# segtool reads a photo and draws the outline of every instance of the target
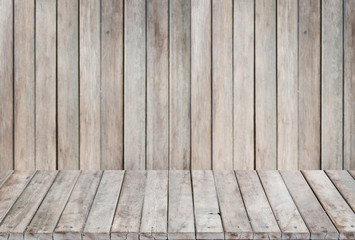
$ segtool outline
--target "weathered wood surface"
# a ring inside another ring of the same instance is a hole
[[[7,170],[9,171],[0,171],[0,188],[8,178],[13,172],[12,170]]]

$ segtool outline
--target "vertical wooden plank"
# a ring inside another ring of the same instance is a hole
[[[19,0],[14,0],[14,62],[17,62],[14,65],[14,99],[15,103],[14,110],[15,119],[14,124],[14,137],[15,151],[14,168],[20,170],[34,170],[36,166],[35,165],[35,83],[34,62],[35,58],[34,39],[34,29],[35,5],[34,0],[23,1]]]
[[[100,169],[100,0],[80,0],[80,68],[80,169]]]
[[[345,12],[344,45],[344,89],[344,169],[355,169],[355,53],[354,55],[355,47],[355,1],[349,0],[345,0]]]
[[[189,171],[169,171],[169,185],[168,222],[168,239],[195,239],[194,215],[193,212],[193,202],[191,184],[191,177]]]
[[[212,75],[213,83],[212,87],[213,91],[212,95],[213,97],[212,109],[213,121],[212,143],[213,161],[213,169],[222,170],[233,169],[233,46],[233,7],[232,0],[227,0],[223,1],[213,0],[212,25]]]
[[[9,171],[0,171],[0,187],[4,184],[6,180],[10,177],[13,172],[12,170],[7,170]]]
[[[0,64],[0,74],[1,78],[0,85],[0,114],[1,118],[0,125],[0,170],[6,170],[13,169],[13,133],[14,129],[13,124],[13,85],[14,76],[13,69],[13,48],[14,44],[13,33],[13,0],[0,1],[0,22],[2,23],[0,27],[0,57],[3,59]]]
[[[320,0],[315,0],[311,1],[307,0],[299,0],[299,27],[298,31],[299,41],[299,89],[298,100],[299,108],[298,112],[299,120],[298,126],[299,136],[298,142],[299,150],[299,154],[298,158],[299,164],[298,169],[320,169],[320,82],[320,20],[321,16],[320,9]]]
[[[278,0],[277,15],[277,85],[277,127],[277,137],[278,169],[298,169],[298,83],[298,0]]]
[[[196,234],[196,239],[224,239],[224,235],[223,228],[221,220],[219,207],[218,203],[216,190],[212,171],[200,171],[196,170],[192,172],[193,193],[194,205],[195,220]]]
[[[245,208],[234,172],[231,170],[226,171],[214,171],[214,175],[216,188],[218,196],[219,203],[225,238],[226,239],[253,239],[253,233],[246,210]]]
[[[147,169],[157,169],[166,170],[169,168],[168,153],[169,116],[168,115],[168,86],[169,82],[168,75],[168,18],[168,0],[147,0],[147,7],[147,64]]]
[[[280,228],[282,232],[282,239],[309,239],[310,235],[308,230],[289,193],[278,171],[274,170],[275,171],[258,171],[258,174],[262,183],[265,192],[274,214],[278,222]]]
[[[36,117],[35,115],[36,123],[36,151],[36,169],[49,170],[56,170],[56,0],[36,0],[36,7],[35,46],[36,53],[35,54],[36,60],[35,67],[35,75],[36,91],[35,95],[36,101]]]
[[[194,169],[206,170],[212,168],[212,121],[211,114],[212,92],[211,85],[212,83],[211,72],[211,12],[212,12],[210,0],[192,0],[191,3],[191,168]]]
[[[78,57],[79,51],[79,28],[78,15],[79,11],[78,7],[79,1],[66,0],[57,1],[57,30],[57,89],[58,104],[57,102],[58,111],[57,115],[58,121],[58,169],[79,169],[79,84],[79,61]]]
[[[141,220],[140,233],[140,239],[156,239],[158,240],[167,239],[167,234],[168,194],[168,171],[147,171],[147,176],[145,192],[144,201]]]
[[[320,204],[302,175],[300,171],[286,171],[284,170],[280,172],[289,192],[292,197],[310,232],[310,239],[338,239],[339,234]]]
[[[146,129],[145,125],[146,107],[146,49],[146,1],[138,0],[131,0],[124,3],[125,10],[124,11],[125,18],[124,23],[124,124],[124,168],[127,170],[140,170],[145,169],[145,139]]]
[[[102,5],[101,50],[101,108],[101,137],[102,141],[101,148],[101,169],[123,169],[123,0],[116,1],[110,0],[102,1]]]
[[[254,1],[246,0],[234,0],[233,48],[234,52],[234,64],[233,68],[234,73],[233,77],[234,85],[234,137],[234,169],[245,170],[250,170],[254,169]]]
[[[57,171],[38,171],[32,179],[21,195],[13,206],[10,211],[5,218],[0,226],[0,239],[7,239],[11,240],[16,239],[22,239],[25,231],[32,218],[36,212],[43,199],[51,186],[57,174]]]
[[[338,230],[340,234],[339,239],[355,239],[355,215],[353,211],[345,201],[330,180],[323,171],[311,171],[302,171],[306,179],[313,190],[318,199]]]
[[[341,194],[351,208],[355,211],[355,182],[353,178],[347,171],[343,170],[344,171],[334,170],[327,170],[326,172],[328,176]]]
[[[88,215],[98,187],[102,174],[102,172],[98,171],[82,171],[77,181],[70,197],[65,207],[54,231],[53,232],[53,239],[56,240],[81,239],[81,233]]]
[[[93,203],[90,212],[86,221],[84,231],[83,229],[82,239],[110,239],[110,232],[113,219],[122,184],[124,173],[124,171],[112,171],[106,170],[103,175]]]
[[[35,172],[33,171],[17,172],[17,170],[14,174],[10,175],[6,182],[4,184],[0,189],[0,223],[1,223],[13,205],[25,188],[31,179]]]
[[[237,170],[239,171],[235,171],[245,206],[249,216],[251,225],[254,232],[254,239],[281,239],[281,232],[276,221],[271,208],[269,204],[266,196],[257,174],[255,171]]]
[[[120,196],[113,222],[111,230],[111,239],[114,240],[127,240],[125,239],[134,240],[132,239],[138,240],[140,227],[142,210],[143,206],[146,178],[146,171],[126,171],[125,174]]]
[[[277,169],[277,153],[276,126],[277,122],[276,115],[276,84],[276,4],[276,0],[261,0],[259,1],[255,1],[255,95],[255,123],[256,165],[256,169]]]
[[[324,0],[322,3],[322,64],[321,97],[321,104],[322,108],[321,113],[321,122],[322,126],[321,131],[321,157],[322,169],[342,169],[343,163],[342,153],[343,149],[343,1]]]
[[[58,174],[53,184],[40,206],[33,218],[24,235],[26,240],[47,239],[52,239],[52,234],[60,217],[75,184],[80,172],[78,171],[62,171],[58,173]]]
[[[170,169],[179,170],[190,169],[190,92],[190,46],[190,39],[191,17],[190,19],[191,3],[189,0],[175,0],[170,2],[170,24],[169,28],[170,36],[169,43],[170,41],[170,64],[169,77],[170,81],[169,88],[170,103],[169,108],[169,117],[170,121],[169,134],[169,149]]]

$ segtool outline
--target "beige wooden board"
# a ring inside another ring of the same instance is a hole
[[[141,220],[140,233],[140,239],[167,239],[167,228],[168,194],[168,171],[147,171],[147,176],[145,192],[144,201]]]
[[[140,227],[142,210],[143,206],[146,178],[146,171],[126,171],[118,203],[111,230],[111,240],[138,240]]]
[[[342,169],[343,161],[342,157],[343,137],[343,1],[324,0],[322,3],[322,38],[322,65],[321,69],[322,73],[321,86],[321,114],[321,127],[321,144],[322,148],[321,153],[321,169]]]
[[[13,79],[14,75],[13,70],[13,47],[14,43],[13,34],[14,27],[13,26],[13,1],[11,0],[0,1],[0,20],[1,24],[0,29],[0,56],[2,60],[0,64],[0,74],[1,78],[0,85],[0,116],[7,116],[1,118],[0,125],[0,165],[0,170],[6,170],[13,169],[13,130],[14,132],[13,117]]]
[[[255,135],[256,169],[277,169],[277,152],[277,144],[276,139],[277,131],[276,126],[277,122],[276,115],[276,1],[272,0],[262,0],[258,1],[255,1]]]
[[[128,124],[124,124],[124,168],[127,170],[145,170],[145,139],[146,129],[145,125],[146,113],[146,57],[146,1],[136,0],[131,0],[129,1],[125,1],[124,8],[124,60],[124,123],[130,123]]]
[[[207,170],[212,168],[212,124],[211,111],[212,91],[211,87],[212,83],[211,68],[211,51],[206,50],[211,48],[211,0],[191,0],[191,169],[196,169]]]
[[[80,117],[80,169],[84,170],[89,169],[97,170],[100,169],[100,0],[86,0],[84,1],[80,1],[80,14],[79,18],[80,24],[80,54]]]
[[[253,232],[249,220],[238,185],[235,174],[231,169],[227,171],[214,171],[215,186],[217,191],[221,215],[225,237],[225,239],[253,239]]]
[[[355,170],[348,170],[348,171],[353,177],[354,179],[355,177]]]
[[[351,175],[346,171],[345,170],[341,171],[331,170],[327,170],[326,172],[328,176],[332,181],[335,186],[341,194],[353,211],[355,211],[355,181]]]
[[[192,172],[193,194],[194,202],[194,206],[196,239],[224,239],[224,234],[220,214],[214,180],[212,171],[206,171],[196,170]]]
[[[309,239],[310,235],[308,230],[289,193],[283,181],[281,176],[278,171],[275,170],[271,171],[258,171],[258,174],[263,186],[265,192],[272,209],[280,228],[282,232],[282,239]]]
[[[277,129],[278,137],[277,135],[278,165],[278,169],[298,169],[298,83],[298,0],[277,0],[277,7],[277,77]]]
[[[102,175],[102,172],[98,171],[83,171],[80,175],[69,199],[58,222],[56,227],[53,233],[53,239],[57,240],[80,239],[82,231],[96,193],[96,191]]]
[[[23,1],[19,0],[14,0],[14,62],[17,64],[14,64],[14,145],[14,168],[20,170],[34,170],[36,166],[35,163],[35,79],[34,64],[35,58],[34,37],[35,33],[34,18],[35,14],[34,10],[35,4],[34,0]]]
[[[212,76],[213,82],[212,86],[213,92],[212,94],[213,98],[212,105],[213,125],[212,123],[213,130],[212,134],[213,138],[212,148],[213,170],[229,170],[233,169],[233,33],[233,7],[232,0],[218,1],[220,0],[212,0],[212,10]]]
[[[5,218],[0,226],[0,239],[3,240],[23,239],[23,236],[26,229],[38,208],[53,182],[57,174],[57,171],[37,171],[31,181],[17,200]]]
[[[35,173],[34,171],[28,171],[24,172],[22,171],[20,172],[16,171],[11,175],[9,176],[7,180],[0,189],[0,223],[1,223],[13,205],[25,188]]]
[[[52,239],[52,234],[60,217],[80,173],[80,171],[68,171],[59,172],[53,184],[40,206],[33,218],[25,233],[25,239],[31,240],[42,239]]]
[[[123,169],[123,0],[113,1],[115,0],[101,1],[101,169],[108,169],[112,170],[119,169]]]
[[[170,169],[177,170],[190,169],[190,85],[190,36],[191,18],[190,20],[191,0],[176,0],[174,1],[170,1],[169,19],[170,23],[169,30],[169,59],[170,63],[169,72],[169,99],[170,103],[169,108],[169,117],[170,121],[169,126],[169,149]]]
[[[244,202],[250,221],[252,228],[254,232],[254,239],[266,239],[281,238],[281,232],[276,221],[264,191],[257,174],[255,171],[249,171],[237,170],[236,173],[237,179]]]
[[[78,60],[79,46],[79,25],[78,21],[79,5],[79,1],[65,0],[57,1],[57,99],[58,136],[58,169],[79,169],[79,64]]]
[[[108,170],[104,172],[93,203],[90,212],[86,221],[84,231],[83,229],[82,239],[86,240],[93,239],[110,239],[110,232],[113,219],[122,184],[124,173],[124,171],[118,171]]]
[[[0,171],[0,189],[1,187],[11,175],[13,172],[12,170],[7,170],[9,171]]]
[[[280,171],[280,173],[286,185],[286,186],[296,205],[298,210],[302,216],[310,232],[310,239],[338,239],[338,233],[336,229],[322,208],[316,197],[307,183],[300,171]]]
[[[299,52],[299,66],[298,105],[298,128],[299,134],[298,138],[299,152],[299,166],[292,170],[301,169],[320,169],[320,93],[320,14],[320,1],[299,0],[299,24],[298,28],[299,44],[298,50]]]
[[[250,170],[254,169],[254,1],[246,0],[234,0],[233,30],[234,32],[233,36],[234,64],[233,68],[234,84],[234,157],[234,169],[245,170]]]
[[[36,132],[36,151],[36,169],[49,170],[56,170],[56,0],[36,0],[35,40],[35,77],[36,89],[35,94],[36,104],[35,108]]]
[[[191,177],[189,171],[169,171],[169,182],[168,223],[168,239],[173,239],[177,240],[182,239],[195,239],[194,215],[192,194],[191,183]]]
[[[323,171],[318,170],[316,171],[302,171],[305,177],[318,199],[338,230],[340,235],[339,234],[339,239],[355,239],[355,215],[353,211],[345,201],[340,194],[331,181]]]
[[[344,169],[355,169],[355,57],[354,53],[355,49],[355,1],[351,0],[345,0],[344,33]]]
[[[169,94],[169,75],[168,30],[168,6],[169,0],[148,0],[147,3],[147,59],[147,137],[147,169],[166,170],[169,168],[169,147],[168,143],[169,127],[169,116],[168,112],[169,106],[169,102],[168,98]]]

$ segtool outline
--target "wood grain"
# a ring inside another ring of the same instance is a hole
[[[320,112],[321,108],[320,103],[320,43],[320,18],[321,20],[320,5],[321,1],[299,0],[299,27],[298,31],[299,41],[299,65],[298,106],[298,114],[299,118],[298,123],[298,129],[299,133],[298,140],[299,151],[298,158],[299,163],[298,168],[301,169],[320,169],[320,131],[321,127]]]
[[[147,169],[164,170],[168,170],[169,166],[169,80],[169,68],[168,35],[169,31],[168,18],[168,0],[147,0],[147,57],[147,137]]]
[[[80,0],[80,14],[79,19],[80,23],[79,29],[80,33],[80,107],[80,169],[91,169],[96,170],[100,169],[100,161],[101,157],[100,150],[100,81],[100,0]]]
[[[123,169],[123,0],[116,1],[110,0],[101,2],[101,89],[101,169],[108,169],[112,170],[119,169]]]
[[[256,169],[277,169],[277,145],[276,138],[277,134],[276,103],[276,34],[276,1],[272,0],[261,0],[255,2],[255,95],[255,135]]]
[[[58,136],[58,169],[80,169],[79,156],[79,25],[78,21],[79,5],[79,1],[65,0],[57,2],[57,74],[57,99]]]
[[[14,61],[13,56],[14,43],[13,34],[14,29],[13,14],[13,0],[0,1],[0,20],[1,24],[0,29],[0,55],[3,60],[0,63],[0,74],[1,78],[0,85],[0,153],[0,170],[8,170],[13,169],[13,155],[14,157],[13,148],[13,134],[14,130],[13,117],[14,116],[13,111],[14,107],[13,96],[14,91],[13,86],[14,75],[13,68]]]
[[[13,175],[13,170],[9,170],[5,171],[0,171],[0,187],[2,186],[11,175],[12,173]]]
[[[15,0],[14,3],[14,62],[17,64],[14,64],[14,142],[15,146],[14,155],[14,168],[20,170],[33,170],[36,168],[35,161],[35,79],[35,68],[34,27],[34,19],[35,15],[34,8],[34,0],[25,1]]]
[[[321,160],[322,158],[321,169],[342,169],[343,163],[342,151],[343,141],[343,67],[343,1],[336,1],[326,0],[322,2],[322,58],[321,99],[321,105],[322,109],[321,122],[322,126],[321,131]]]
[[[212,91],[211,87],[212,83],[211,68],[211,44],[211,5],[211,1],[207,0],[192,0],[191,3],[191,169],[207,170],[212,168],[212,110],[211,106],[212,98]]]
[[[277,3],[277,73],[277,141],[277,149],[278,169],[298,169],[298,85],[298,26],[298,0],[278,0]]]
[[[127,170],[144,170],[145,168],[146,151],[145,147],[146,121],[146,38],[146,1],[136,0],[132,0],[130,1],[125,1],[124,8],[124,64],[124,138],[124,168]]]
[[[169,30],[169,50],[170,48],[169,57],[170,64],[169,71],[169,125],[169,149],[170,169],[177,170],[190,169],[190,106],[191,102],[190,97],[191,86],[190,75],[191,66],[190,59],[190,41],[191,35],[190,31],[191,23],[190,13],[191,9],[191,2],[188,0],[177,0],[173,1],[170,1],[169,19],[170,23]]]
[[[234,108],[234,169],[245,170],[254,170],[254,1],[244,0],[234,1],[234,13],[233,17],[234,21],[233,26],[233,57],[234,64],[233,68],[234,86],[233,92],[234,96],[233,102]]]
[[[355,53],[354,55],[355,47],[355,2],[351,0],[345,0],[345,14],[344,19],[345,23],[344,32],[344,95],[344,169],[355,169],[355,102]]]
[[[56,132],[56,0],[36,0],[35,39],[35,80],[36,86],[35,97],[36,101],[35,106],[36,114],[35,118],[36,122],[36,151],[36,169],[47,170],[56,170],[56,143],[57,139]]]

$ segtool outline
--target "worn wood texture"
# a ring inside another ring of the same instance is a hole
[[[56,0],[36,0],[35,38],[35,92],[35,116],[36,124],[35,128],[36,132],[36,151],[36,169],[49,170],[56,170],[56,93]]]
[[[79,1],[65,0],[57,2],[57,125],[57,129],[58,133],[57,137],[58,157],[58,169],[80,169],[79,156],[79,61],[79,24],[77,20],[79,11]]]
[[[299,0],[299,19],[298,34],[299,42],[298,49],[299,53],[298,88],[298,145],[299,149],[298,158],[298,169],[320,169],[320,132],[321,126],[320,113],[321,109],[320,102],[320,51],[321,47],[320,36],[320,18],[321,20],[320,7],[321,1]]]
[[[100,18],[100,0],[80,0],[79,33],[80,39],[80,47],[79,51],[80,57],[80,131],[80,169],[91,169],[96,170],[100,169],[100,101]]]
[[[276,99],[276,1],[272,0],[261,0],[259,1],[255,1],[255,129],[255,152],[256,154],[255,159],[256,169],[277,169],[277,138]]]
[[[34,24],[35,14],[34,9],[35,1],[33,0],[24,1],[18,0],[14,0],[14,62],[17,64],[14,64],[14,146],[14,168],[20,170],[33,170],[36,168],[35,159],[35,77],[35,67]]]
[[[353,211],[345,201],[340,194],[331,181],[324,172],[319,170],[313,171],[302,171],[309,184],[328,215],[331,219],[338,230],[340,239],[355,239],[355,215]]]
[[[0,57],[3,59],[0,63],[0,74],[1,78],[0,85],[0,153],[0,170],[6,170],[13,169],[13,148],[14,144],[13,137],[14,128],[13,119],[14,114],[13,113],[14,106],[13,97],[13,79],[14,75],[13,68],[13,47],[14,43],[13,34],[14,29],[13,14],[13,7],[14,1],[10,0],[0,1],[0,20],[1,24],[0,29]]]
[[[6,171],[0,171],[0,187],[2,186],[11,175],[12,173],[13,175],[13,171],[12,170],[8,170]]]
[[[166,170],[169,168],[169,84],[169,67],[168,36],[169,22],[168,20],[169,0],[147,0],[147,57],[147,136],[147,156],[146,163],[147,169]]]
[[[205,49],[211,49],[211,24],[211,1],[207,0],[192,0],[191,3],[191,169],[207,170],[212,168],[212,122],[211,111],[212,91],[211,86],[212,82],[211,63],[212,60],[211,51]]]
[[[132,0],[130,1],[125,1],[124,8],[124,80],[124,123],[130,123],[128,124],[124,124],[124,168],[127,170],[145,170],[146,150],[146,113],[145,115],[146,107],[146,1],[136,0]]]
[[[213,98],[212,103],[212,137],[212,149],[213,169],[218,170],[222,170],[233,169],[233,34],[233,7],[232,0],[218,1],[220,0],[213,0],[212,3],[212,59],[212,94]]]
[[[169,18],[170,23],[169,28],[169,63],[169,120],[169,153],[170,169],[175,170],[190,169],[190,106],[191,102],[190,95],[191,88],[190,73],[190,68],[191,64],[190,60],[191,34],[190,30],[191,24],[191,18],[190,14],[191,8],[191,0],[176,0],[174,1],[170,1],[169,12],[170,13]]]
[[[101,1],[101,169],[123,169],[123,4],[123,0],[115,1]]]
[[[351,0],[345,0],[344,33],[344,144],[344,169],[355,169],[355,53],[355,2]]]
[[[353,177],[355,180],[355,170],[348,170],[348,171]]]
[[[321,95],[321,107],[322,105],[321,116],[321,144],[322,148],[321,153],[321,169],[342,169],[343,154],[342,150],[343,146],[343,65],[343,1],[324,0],[322,3],[322,56],[321,60],[322,64]]]
[[[250,170],[254,169],[254,84],[254,5],[254,1],[246,0],[238,0],[233,2],[234,9],[233,18],[234,19],[233,26],[233,60],[234,64],[233,69],[233,76],[234,86],[233,90],[234,122],[234,146],[233,150],[234,154],[234,169],[245,170]]]
[[[192,172],[192,181],[193,191],[194,207],[195,221],[196,235],[196,239],[224,239],[223,229],[217,197],[217,193],[215,187],[213,175],[211,171],[196,170]]]

